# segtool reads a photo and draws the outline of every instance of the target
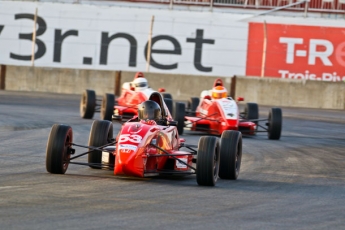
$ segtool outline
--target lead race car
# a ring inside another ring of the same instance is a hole
[[[187,109],[184,109],[184,106],[177,102],[174,118],[181,124],[184,122],[184,126],[180,128],[179,134],[183,134],[183,128],[187,128],[192,131],[200,131],[216,135],[220,135],[227,130],[237,130],[247,135],[254,135],[259,132],[267,132],[269,139],[277,140],[280,139],[282,126],[282,110],[279,108],[270,108],[268,118],[263,119],[259,119],[258,105],[255,103],[246,103],[243,113],[239,111],[238,102],[245,100],[241,97],[239,97],[236,102],[233,98],[229,97],[221,79],[216,79],[212,90],[208,90],[202,91],[200,98],[194,97],[188,101]],[[261,123],[265,121],[265,125]]]
[[[166,112],[162,95],[156,92],[152,94],[148,100],[140,104],[138,111],[138,117],[134,117],[124,123],[116,138],[113,138],[113,123],[106,120],[95,120],[92,125],[87,146],[77,144],[73,142],[73,132],[71,126],[60,124],[53,125],[49,135],[46,151],[46,168],[49,173],[58,174],[64,174],[70,164],[86,165],[94,169],[108,169],[113,170],[115,176],[150,177],[157,175],[187,175],[196,174],[197,184],[207,186],[214,186],[218,178],[231,180],[235,180],[239,177],[242,155],[242,134],[237,131],[225,131],[220,138],[213,136],[204,136],[200,138],[197,146],[187,144],[184,139],[180,138],[176,128],[177,122],[171,119]],[[88,154],[88,163],[76,162],[75,159]],[[89,149],[85,152],[76,154],[76,147]],[[114,120],[121,121],[121,116],[113,115]]]
[[[80,106],[80,115],[82,118],[89,119],[93,118],[95,112],[100,112],[100,118],[103,120],[107,120],[111,121],[113,114],[123,116],[124,119],[129,119],[136,115],[138,106],[141,102],[145,101],[149,98],[152,93],[156,91],[149,87],[147,80],[142,72],[137,72],[132,82],[127,82],[123,83],[122,87],[122,91],[120,97],[115,99],[114,94],[104,94],[101,100],[97,99],[96,96],[96,91],[88,89],[84,91],[81,97]],[[169,111],[172,111],[172,98],[171,94],[165,93],[165,88],[161,88],[157,90],[163,95],[164,99]],[[100,105],[96,102],[101,101]]]

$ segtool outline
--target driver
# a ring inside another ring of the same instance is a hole
[[[216,86],[212,88],[211,93],[211,98],[213,99],[217,99],[226,98],[227,96],[227,91],[225,87],[223,86]]]
[[[161,109],[159,105],[159,104],[154,101],[150,100],[148,100],[146,101],[141,103],[138,107],[138,117],[142,124],[143,123],[153,125],[153,124],[157,124],[156,122],[160,121],[162,118]]]
[[[144,90],[149,88],[148,86],[148,82],[146,78],[144,78],[144,74],[141,72],[137,72],[134,79],[132,83],[132,87],[133,85],[134,89],[136,92],[140,91],[144,91]]]

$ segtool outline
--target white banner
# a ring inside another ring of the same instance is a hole
[[[150,72],[221,76],[244,75],[246,63],[248,31],[248,23],[239,21],[244,15],[204,12],[192,12],[172,10],[147,9],[69,4],[1,1],[0,6],[0,64],[30,66],[33,49],[32,34],[34,30],[35,11],[37,7],[36,40],[34,48],[35,55],[34,66],[43,67],[89,69],[135,71],[146,71],[146,51],[151,20],[154,15]]]

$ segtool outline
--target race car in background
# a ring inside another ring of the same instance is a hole
[[[202,91],[200,98],[196,97],[192,97],[187,103],[187,107],[185,110],[183,105],[176,105],[174,116],[174,119],[180,123],[178,128],[180,129],[179,133],[182,134],[184,128],[193,131],[201,131],[209,134],[220,135],[227,130],[236,130],[248,135],[254,135],[259,132],[268,132],[268,139],[276,140],[280,139],[282,127],[282,110],[279,108],[270,108],[267,119],[259,119],[259,114],[258,105],[255,103],[246,103],[243,113],[239,111],[238,102],[245,100],[241,97],[239,97],[236,102],[233,98],[229,97],[221,79],[216,79],[213,86],[212,90],[208,90]],[[265,121],[265,125],[261,123]]]
[[[137,72],[132,82],[127,82],[123,83],[122,87],[122,91],[120,97],[116,98],[114,94],[105,94],[102,99],[96,99],[96,91],[88,89],[84,91],[81,97],[80,106],[80,117],[87,119],[92,119],[95,112],[100,112],[100,118],[103,120],[107,120],[111,121],[113,114],[117,115],[121,115],[125,119],[129,119],[136,115],[138,106],[142,102],[148,100],[151,94],[156,91],[149,87],[147,80],[142,72]],[[166,93],[164,87],[157,90],[163,95],[164,99],[169,111],[172,111],[172,97],[170,94]],[[100,101],[100,104],[96,103]]]
[[[71,126],[58,124],[53,125],[49,135],[46,151],[46,170],[53,174],[65,174],[69,164],[85,165],[95,169],[108,169],[113,170],[115,176],[145,177],[157,176],[166,174],[171,175],[187,175],[196,174],[196,180],[199,185],[214,186],[218,178],[231,180],[235,180],[239,177],[242,155],[242,134],[237,131],[224,131],[220,138],[213,136],[202,136],[199,140],[198,145],[189,145],[178,134],[176,126],[177,122],[171,119],[166,112],[163,97],[157,92],[151,95],[148,101],[143,102],[139,107],[138,117],[127,121],[122,126],[116,138],[113,138],[113,123],[106,120],[95,120],[92,125],[87,146],[73,143],[73,132]],[[88,162],[76,162],[75,159],[88,154]],[[87,152],[77,153],[75,148],[86,148]],[[113,115],[114,120],[121,121],[121,115]],[[149,112],[144,110],[149,107]],[[155,119],[157,115],[159,119]]]

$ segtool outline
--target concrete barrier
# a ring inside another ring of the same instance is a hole
[[[255,102],[260,105],[314,108],[335,109],[345,109],[345,83],[341,82],[327,82],[304,80],[297,80],[236,76],[236,96],[243,96],[246,102]],[[33,91],[62,93],[71,94],[80,94],[86,89],[91,89],[95,90],[97,95],[102,95],[105,93],[114,93],[116,88],[116,71],[83,70],[73,69],[44,68],[13,66],[7,66],[6,71],[5,90]],[[167,93],[171,93],[174,99],[179,100],[187,100],[191,97],[199,97],[202,90],[212,88],[213,83],[217,76],[178,75],[153,73],[144,73],[149,82],[150,87],[156,90],[159,88],[165,88]],[[132,81],[136,72],[121,72],[121,85],[125,82]],[[231,79],[233,76],[227,77],[219,77],[224,81],[225,85],[229,92],[231,87]]]
[[[246,101],[251,101],[259,103],[257,104],[276,106],[298,107],[311,108],[334,109],[345,109],[345,83],[341,82],[327,82],[323,81],[301,80],[267,78],[252,77],[240,77],[237,79],[236,94],[244,96]]]

